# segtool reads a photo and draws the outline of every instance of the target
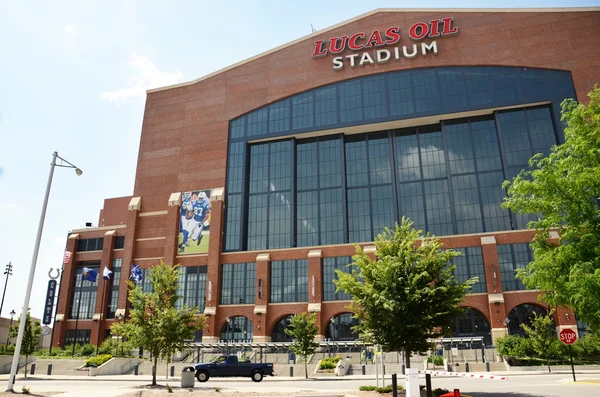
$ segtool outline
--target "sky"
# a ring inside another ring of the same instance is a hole
[[[41,318],[50,268],[61,268],[67,232],[91,222],[96,226],[104,198],[129,196],[133,190],[146,90],[195,79],[311,33],[311,24],[317,31],[377,8],[494,8],[500,5],[495,1],[422,0],[418,2],[337,0],[269,1],[265,0],[193,1],[23,1],[2,0],[0,4],[0,288],[4,287],[5,277],[2,273],[9,262],[13,264],[13,274],[8,281],[1,316],[6,318],[11,310],[22,311],[40,214],[53,152],[81,168],[84,174],[79,177],[69,168],[57,168],[54,176],[29,307],[34,317]],[[600,1],[560,0],[535,1],[527,0],[505,0],[501,7],[569,7],[600,6]]]

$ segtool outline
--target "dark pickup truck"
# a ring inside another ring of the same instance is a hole
[[[238,362],[238,357],[234,355],[223,355],[215,358],[209,363],[200,363],[194,365],[196,376],[199,382],[205,382],[211,377],[249,377],[255,382],[261,382],[264,376],[274,376],[273,367],[272,363],[263,364],[259,363],[255,364],[248,362]]]

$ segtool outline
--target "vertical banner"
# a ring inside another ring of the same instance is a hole
[[[178,254],[188,254],[207,253],[208,249],[210,228],[211,206],[210,199],[212,190],[197,190],[199,191],[182,192],[182,202],[180,212],[180,221],[178,245]]]
[[[56,291],[57,281],[53,279],[48,281],[48,285],[43,317],[42,323],[45,325],[51,324],[53,307],[54,307],[54,300]]]

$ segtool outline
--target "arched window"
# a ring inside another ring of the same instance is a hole
[[[344,313],[337,316],[333,317],[327,325],[326,338],[335,341],[353,341],[358,339],[359,335],[352,330],[352,327],[359,324],[359,320],[352,317],[352,313]]]
[[[274,327],[272,333],[272,342],[291,342],[293,338],[285,333],[285,329],[291,324],[292,315],[289,315],[282,318]]]
[[[220,339],[228,341],[244,341],[253,339],[253,322],[249,319],[243,316],[236,316],[229,319],[223,326]]]
[[[490,330],[490,326],[488,321],[482,313],[475,309],[468,307],[464,308],[464,316],[456,318],[450,328],[453,334],[452,336],[461,337],[484,337],[484,345],[488,346],[492,344]]]
[[[541,314],[545,314],[548,312],[544,309],[534,304],[522,304],[517,306],[511,310],[507,317],[508,321],[505,321],[509,335],[518,335],[525,336],[526,334],[522,327],[520,325],[522,324],[531,325],[531,320],[533,319],[534,313]]]

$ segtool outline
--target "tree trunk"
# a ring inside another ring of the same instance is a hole
[[[305,362],[305,378],[308,379],[307,361],[307,356],[304,356],[303,358]]]
[[[152,373],[152,386],[153,386],[157,385],[156,381],[157,363],[157,356],[155,356],[153,360]]]
[[[26,355],[26,359],[25,368],[24,376],[26,379],[27,375],[27,369],[28,355]]]
[[[410,368],[410,360],[411,352],[409,348],[407,347],[405,347],[405,354],[406,368]]]
[[[548,368],[550,374],[551,372],[550,363],[548,362],[547,363]]]

